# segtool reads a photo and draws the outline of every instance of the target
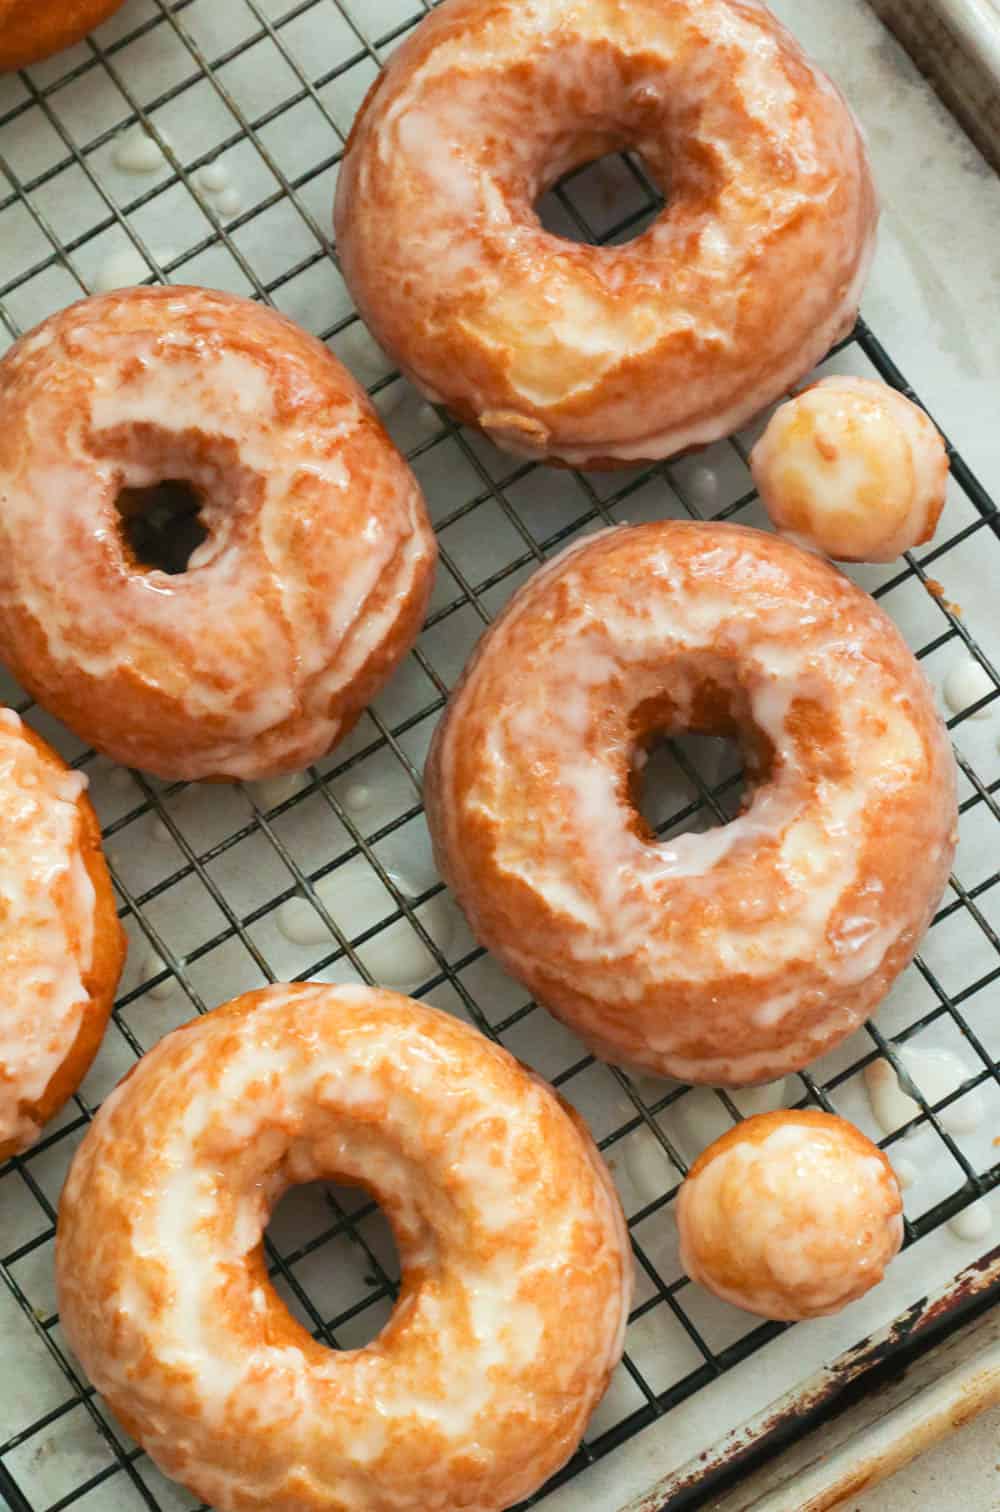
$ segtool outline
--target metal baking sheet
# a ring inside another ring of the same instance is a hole
[[[517,463],[424,402],[394,372],[354,314],[327,237],[338,162],[353,113],[380,65],[423,14],[421,0],[129,0],[93,40],[0,84],[0,344],[111,276],[205,283],[268,300],[325,340],[368,386],[426,491],[443,553],[431,614],[414,652],[351,737],[296,783],[227,788],[159,783],[95,757],[1,677],[0,692],[90,778],[131,946],[113,1025],[88,1080],[31,1153],[0,1168],[0,1358],[0,1496],[13,1510],[191,1508],[195,1501],[165,1481],[94,1396],[65,1346],[56,1313],[51,1262],[55,1209],[64,1172],[94,1110],[126,1067],[171,1026],[273,978],[395,979],[419,997],[470,1019],[548,1076],[587,1118],[612,1168],[630,1222],[639,1282],[624,1361],[573,1462],[537,1500],[550,1512],[616,1512],[638,1498],[690,1496],[741,1425],[779,1399],[797,1401],[810,1377],[933,1296],[958,1307],[963,1269],[988,1253],[994,1239],[960,1240],[949,1220],[979,1199],[996,1219],[1000,952],[1000,718],[997,489],[1000,480],[995,323],[1000,185],[863,0],[783,0],[776,8],[846,89],[868,132],[887,211],[861,327],[823,370],[870,373],[912,386],[956,447],[950,496],[935,543],[902,562],[855,572],[899,623],[938,690],[957,664],[972,657],[987,678],[981,708],[949,716],[961,768],[961,838],[954,879],[921,954],[870,1026],[770,1098],[831,1107],[879,1138],[863,1085],[866,1065],[905,1046],[950,1051],[966,1063],[968,1081],[932,1106],[921,1096],[917,1128],[882,1142],[917,1170],[906,1196],[907,1246],[884,1285],[837,1318],[789,1329],[752,1320],[689,1284],[679,1269],[672,1202],[687,1162],[755,1101],[638,1078],[598,1065],[478,948],[435,873],[420,804],[420,768],[448,690],[485,625],[538,564],[580,534],[614,522],[671,516],[763,522],[745,463],[756,427],[691,459],[625,473],[581,475]],[[269,1226],[269,1257],[277,1290],[319,1339],[346,1348],[371,1339],[390,1313],[396,1284],[394,1247],[378,1213],[355,1192],[311,1186],[289,1195]],[[574,174],[545,205],[547,223],[569,236],[624,239],[655,209],[644,175],[625,158]],[[659,768],[655,798],[662,823],[701,828],[725,818],[738,792],[738,776],[720,743],[680,742]],[[121,169],[121,136],[147,131],[162,150],[146,174]]]

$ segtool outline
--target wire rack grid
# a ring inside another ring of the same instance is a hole
[[[748,1357],[780,1332],[702,1294],[681,1273],[671,1206],[688,1163],[713,1136],[759,1105],[761,1094],[686,1089],[599,1065],[476,945],[435,874],[420,805],[420,770],[435,722],[475,639],[534,567],[579,534],[623,521],[670,516],[764,522],[745,466],[753,431],[678,462],[609,475],[567,474],[513,461],[421,400],[377,350],[351,307],[327,236],[336,170],[353,112],[388,53],[425,13],[424,0],[131,0],[91,40],[0,85],[0,324],[5,345],[47,313],[92,290],[110,256],[138,258],[136,281],[202,282],[267,300],[315,332],[363,379],[426,490],[442,552],[431,613],[410,659],[346,743],[297,781],[223,788],[159,783],[94,756],[0,675],[0,693],[91,779],[131,951],[107,1041],[83,1087],[31,1152],[0,1167],[0,1348],[14,1365],[0,1387],[0,1502],[14,1511],[193,1507],[106,1413],[62,1338],[55,1306],[51,1264],[57,1200],[65,1170],[99,1102],[130,1063],[171,1027],[250,987],[278,979],[371,980],[389,976],[421,998],[466,1017],[544,1073],[587,1117],[619,1185],[635,1250],[638,1287],[623,1364],[561,1483]],[[952,718],[961,783],[961,840],[956,872],[921,954],[873,1023],[825,1060],[762,1096],[844,1113],[876,1135],[862,1087],[865,1067],[884,1056],[914,1099],[914,1118],[882,1141],[894,1157],[924,1140],[924,1177],[907,1192],[906,1244],[915,1244],[1000,1181],[990,1130],[998,1126],[1000,1037],[987,1003],[1000,973],[997,736],[987,716],[1000,712],[999,639],[991,633],[988,569],[1000,547],[997,508],[953,448],[951,492],[936,545],[889,568],[858,568],[857,577],[892,612],[938,686],[957,658],[973,658],[985,677],[982,697]],[[355,1347],[375,1335],[391,1311],[398,1280],[392,1239],[375,1206],[359,1193],[321,1185],[290,1193],[272,1219],[266,1242],[273,1283],[298,1318],[332,1348]],[[624,154],[570,174],[546,199],[542,218],[560,235],[602,242],[629,239],[661,204],[640,163]],[[662,751],[644,803],[662,835],[724,822],[738,807],[741,773],[724,743],[680,739]],[[909,1045],[960,1049],[969,1075],[931,1104],[899,1052]],[[875,374],[916,398],[876,336],[863,322],[830,360],[836,370]],[[146,132],[162,151],[161,165],[142,181],[116,172],[114,142],[127,127]],[[244,201],[219,201],[201,170],[222,162]],[[941,570],[961,584],[963,606],[952,603],[933,574]],[[305,940],[287,927],[290,907],[313,920]]]

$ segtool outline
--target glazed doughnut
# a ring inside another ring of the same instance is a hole
[[[396,995],[368,988],[301,984],[254,991],[165,1037],[105,1102],[75,1158],[60,1204],[57,1245],[60,1316],[72,1347],[119,1419],[164,1470],[223,1512],[495,1512],[530,1494],[571,1455],[622,1351],[631,1287],[631,1260],[624,1220],[608,1174],[581,1120],[540,1080],[465,1023]],[[288,1186],[329,1178],[364,1187],[379,1201],[394,1230],[404,1278],[395,1311],[377,1341],[340,1355],[318,1343],[292,1318],[268,1282],[260,1238],[273,1206]]]
[[[399,45],[368,93],[349,138],[338,182],[334,224],[342,268],[358,307],[374,335],[421,391],[517,454],[583,467],[614,466],[658,458],[729,435],[803,376],[853,324],[873,247],[877,208],[866,153],[852,114],[833,84],[809,63],[792,37],[758,0],[519,0],[445,0]],[[636,151],[669,202],[650,228],[624,246],[571,243],[544,230],[533,207],[546,189],[572,168],[624,147]]]
[[[427,765],[426,798],[438,864],[480,940],[600,1057],[682,1080],[734,1085],[774,1080],[823,1054],[858,1026],[912,955],[946,883],[957,832],[955,763],[928,684],[895,626],[868,596],[821,558],[772,535],[738,526],[664,522],[604,531],[573,546],[529,580],[485,634],[438,726]],[[723,827],[659,842],[636,808],[638,771],[653,738],[683,731],[738,737],[747,768],[748,792],[741,815]]]
[[[0,709],[0,952],[4,979],[0,1010],[0,1162],[32,1146],[47,1121],[62,1107],[86,1074],[104,1034],[124,956],[124,938],[101,848],[98,822],[85,793],[87,777],[66,767],[56,753],[10,709]]]
[[[722,1135],[696,1160],[678,1194],[676,1215],[682,1264],[689,1276],[728,1302],[768,1319],[799,1320],[835,1313],[878,1283],[903,1242],[902,1201],[896,1176],[885,1154],[849,1122],[817,1110],[781,1111],[753,1116]]]
[[[78,42],[121,7],[123,0],[0,0],[0,72],[16,70],[45,58]]]
[[[749,456],[753,479],[773,525],[837,560],[884,562],[932,538],[945,501],[949,464],[943,440],[925,412],[889,385],[862,377],[832,376],[820,380],[778,408]]]
[[[302,768],[323,755],[348,731],[410,646],[422,624],[437,550],[418,486],[358,385],[322,344],[265,305],[196,287],[137,288],[83,301],[53,316],[13,345],[0,365],[0,653],[33,696],[97,750],[166,778],[263,778]]]

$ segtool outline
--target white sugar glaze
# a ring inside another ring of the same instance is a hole
[[[592,536],[535,575],[490,629],[451,702],[428,761],[427,802],[440,867],[482,941],[601,1054],[686,1080],[734,1082],[765,1080],[802,1066],[853,1029],[909,957],[943,887],[955,841],[954,763],[922,673],[891,623],[862,592],[818,558],[756,531],[665,522]],[[765,737],[773,753],[768,778],[754,787],[746,811],[725,827],[655,843],[637,821],[628,785],[633,753],[650,728],[690,729],[707,682],[724,691],[742,731]]]
[[[14,1138],[22,1148],[37,1138],[38,1127],[18,1106],[37,1101],[74,1044],[89,1000],[83,979],[91,967],[94,940],[95,892],[80,852],[80,818],[78,802],[88,783],[83,773],[57,769],[45,761],[23,735],[20,719],[12,710],[0,710],[0,962],[3,968],[3,988],[0,997],[0,1145]]]
[[[987,670],[974,658],[967,656],[958,661],[947,673],[942,688],[942,695],[949,710],[955,713],[962,713],[970,706],[997,693],[997,687]],[[1000,706],[997,702],[984,703],[971,717],[978,719],[989,719]]]
[[[975,1077],[975,1071],[961,1056],[946,1048],[910,1044],[898,1048],[896,1052],[906,1072],[931,1108]],[[884,1133],[893,1133],[921,1115],[920,1105],[904,1090],[894,1068],[881,1057],[867,1065],[863,1074],[866,1088],[874,1116]],[[982,1121],[985,1111],[981,1093],[974,1089],[939,1114],[939,1121],[945,1129],[954,1134],[971,1133]]]
[[[727,436],[806,372],[854,320],[873,245],[876,209],[865,151],[853,117],[837,91],[764,7],[727,0],[637,0],[629,6],[530,0],[511,8],[482,0],[452,0],[424,20],[394,53],[355,122],[338,181],[335,225],[345,276],[372,331],[426,397],[449,406],[513,452],[584,465],[657,457]],[[533,206],[563,172],[626,145],[639,152],[653,178],[669,186],[669,204],[648,230],[625,246],[571,244],[543,230]]]
[[[834,1312],[876,1283],[903,1240],[902,1203],[891,1167],[870,1142],[843,1121],[825,1115],[775,1114],[767,1125],[752,1119],[707,1151],[680,1190],[677,1213],[682,1263],[688,1274],[731,1303],[770,1318],[814,1317]]]
[[[114,166],[124,172],[135,174],[151,174],[167,167],[167,161],[159,143],[140,126],[122,133],[115,141],[112,156]],[[168,145],[172,145],[162,128],[158,128],[160,137]]]
[[[0,364],[0,402],[7,422],[0,446],[0,642],[21,680],[82,735],[120,761],[171,777],[269,777],[321,757],[352,722],[417,632],[436,552],[419,489],[358,386],[320,344],[262,305],[199,288],[138,289],[72,306],[14,345]],[[115,504],[119,489],[151,486],[167,478],[185,479],[201,497],[200,519],[209,536],[173,576],[128,560]]]
[[[93,1380],[159,1464],[221,1509],[336,1509],[340,1512],[491,1512],[526,1494],[569,1453],[621,1352],[632,1282],[627,1234],[607,1173],[582,1125],[567,1118],[548,1088],[465,1024],[373,989],[300,986],[271,988],[242,1000],[246,1012],[219,1011],[161,1041],[104,1104],[72,1166],[61,1207],[58,1246],[60,1309],[66,1333]],[[334,1354],[291,1321],[254,1259],[270,1210],[290,1184],[333,1177],[368,1187],[391,1218],[405,1276],[396,1312],[378,1340],[365,1349]]]
[[[974,1242],[982,1239],[991,1233],[993,1225],[992,1211],[987,1203],[981,1199],[969,1205],[950,1221],[949,1228],[956,1237],[968,1242]]]

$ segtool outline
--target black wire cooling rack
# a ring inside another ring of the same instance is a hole
[[[762,523],[746,466],[747,436],[714,447],[703,457],[608,476],[560,473],[513,461],[420,400],[382,358],[349,305],[328,239],[335,173],[353,112],[388,53],[424,12],[417,0],[176,0],[133,0],[90,41],[20,76],[0,79],[0,330],[4,344],[52,310],[90,291],[108,255],[133,253],[150,281],[207,282],[271,302],[313,330],[364,379],[425,488],[438,532],[442,561],[431,614],[408,663],[344,745],[285,791],[162,784],[94,757],[8,683],[0,691],[90,777],[132,951],[105,1048],[82,1089],[33,1150],[0,1168],[0,1501],[15,1511],[193,1507],[109,1417],[65,1345],[55,1310],[51,1255],[63,1174],[94,1110],[119,1075],[167,1029],[249,987],[278,979],[367,980],[396,939],[417,963],[413,994],[465,1016],[546,1074],[586,1115],[622,1189],[640,1279],[622,1369],[561,1483],[742,1361],[782,1330],[706,1300],[680,1273],[671,1208],[691,1151],[675,1133],[689,1098],[709,1096],[719,1128],[742,1115],[733,1097],[643,1081],[597,1064],[486,957],[459,923],[431,866],[420,802],[420,770],[435,721],[477,635],[534,567],[584,530],[663,514]],[[951,561],[999,562],[997,506],[952,448],[952,495],[935,545],[863,580],[895,615],[929,669],[959,650],[986,672],[984,697],[948,721],[957,738],[963,835],[976,836],[971,874],[953,877],[923,953],[904,978],[903,1008],[870,1025],[839,1055],[788,1081],[783,1101],[844,1112],[866,1066],[882,1055],[906,1078],[897,1050],[926,1036],[961,1044],[969,1079],[932,1106],[913,1083],[919,1112],[882,1143],[891,1151],[917,1129],[932,1134],[944,1173],[921,1202],[907,1205],[906,1242],[914,1245],[1000,1181],[995,1149],[971,1151],[948,1114],[964,1097],[979,1096],[995,1129],[1000,1041],[985,1004],[1000,975],[1000,773],[963,755],[963,737],[978,714],[1000,712],[1000,680],[971,623],[933,577]],[[315,1336],[337,1349],[373,1338],[390,1312],[398,1283],[392,1241],[376,1207],[357,1193],[321,1186],[292,1194],[271,1222],[266,1246],[275,1287]],[[545,223],[572,238],[608,243],[635,235],[660,204],[640,163],[625,155],[570,174],[546,199]],[[736,769],[706,771],[702,744],[675,741],[659,819],[662,832],[727,821],[741,786]],[[874,333],[862,322],[832,358],[835,369],[874,373],[920,402]],[[163,151],[151,178],[116,179],[108,161],[120,131],[144,130]],[[313,905],[323,942],[290,943],[277,925],[291,899]],[[336,889],[361,867],[375,888],[365,918],[351,917]],[[207,192],[200,170],[219,161],[230,164],[243,206]]]

